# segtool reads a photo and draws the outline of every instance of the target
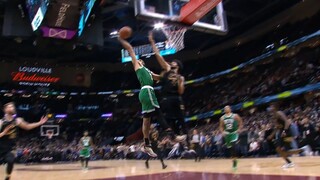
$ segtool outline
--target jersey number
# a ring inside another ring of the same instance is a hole
[[[232,123],[228,123],[227,125],[226,123],[226,129],[228,129],[229,130],[233,128],[233,124]]]

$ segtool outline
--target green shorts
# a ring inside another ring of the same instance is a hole
[[[139,100],[142,106],[142,114],[145,114],[153,112],[157,109],[155,108],[160,108],[159,104],[157,99],[153,88],[149,87],[144,88],[143,86],[139,94]]]
[[[231,148],[236,141],[238,141],[239,136],[238,133],[234,132],[231,133],[227,134],[226,133],[225,137],[224,137],[227,148]]]
[[[85,157],[86,158],[90,157],[90,150],[87,146],[87,148],[84,148],[80,150],[80,157]]]

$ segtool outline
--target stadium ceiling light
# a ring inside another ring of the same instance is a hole
[[[111,113],[104,113],[106,114],[102,114],[101,117],[102,118],[110,118],[114,115]]]
[[[131,97],[134,96],[134,93],[130,93],[126,94],[127,97]]]
[[[67,114],[58,114],[54,117],[57,119],[63,119],[67,118]]]
[[[58,98],[56,99],[62,99],[66,97],[64,95],[60,95],[56,97]]]
[[[87,50],[91,51],[93,49],[93,45],[89,44],[87,46]]]
[[[50,97],[47,95],[40,95],[40,98],[45,98],[43,99]]]
[[[109,96],[112,98],[116,98],[117,96],[117,94],[113,94]]]
[[[12,97],[14,95],[11,93],[5,93],[4,96],[7,97]]]
[[[154,25],[154,29],[160,29],[164,27],[164,23],[160,22],[159,23],[155,23]]]
[[[23,98],[27,98],[31,97],[31,94],[23,94],[22,96]]]
[[[114,31],[110,33],[110,36],[113,36],[118,35],[118,31]]]
[[[22,44],[22,40],[23,41],[21,37],[17,37],[13,40],[15,40],[15,42],[20,44],[21,42]]]

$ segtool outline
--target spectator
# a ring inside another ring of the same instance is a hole
[[[218,130],[216,130],[214,134],[215,134],[214,137],[214,142],[217,152],[217,154],[218,156],[222,156],[223,155],[222,148],[223,141],[222,137],[223,137],[221,132]]]
[[[205,137],[206,143],[205,141],[204,147],[205,157],[212,157],[212,153],[213,149],[212,139],[210,135],[206,135]]]
[[[247,129],[243,129],[241,133],[239,135],[239,145],[241,156],[247,157],[248,153],[248,144],[249,146],[248,139],[248,133]]]
[[[313,152],[312,153],[316,151],[316,140],[315,142],[316,132],[315,127],[310,123],[308,118],[306,117],[301,121],[300,128],[301,135],[300,140],[300,144],[301,146],[310,145]]]
[[[256,139],[252,139],[249,146],[249,152],[250,156],[256,157],[258,155],[260,147],[258,141]]]
[[[194,149],[196,153],[195,159],[196,163],[198,160],[200,163],[201,159],[201,147],[200,143],[201,137],[197,130],[198,129],[194,129],[193,131],[193,135],[191,137],[191,141],[190,143],[192,144],[193,148]]]

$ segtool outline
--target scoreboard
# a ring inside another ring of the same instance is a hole
[[[81,12],[78,30],[78,36],[82,36],[81,35],[85,27],[86,22],[87,22],[93,8],[95,4],[96,0],[87,0],[84,5],[84,9]]]
[[[41,32],[40,34],[44,37],[54,38],[61,39],[69,40],[81,36],[88,20],[91,14],[96,3],[96,0],[83,0],[83,6],[81,6],[80,0],[56,0],[52,1],[48,0],[25,0],[29,18],[30,19],[32,28],[34,32]]]
[[[49,2],[49,0],[27,0],[26,2],[26,6],[29,16],[31,23],[31,24],[33,31],[36,31],[39,27],[44,19],[44,17],[46,13]]]

